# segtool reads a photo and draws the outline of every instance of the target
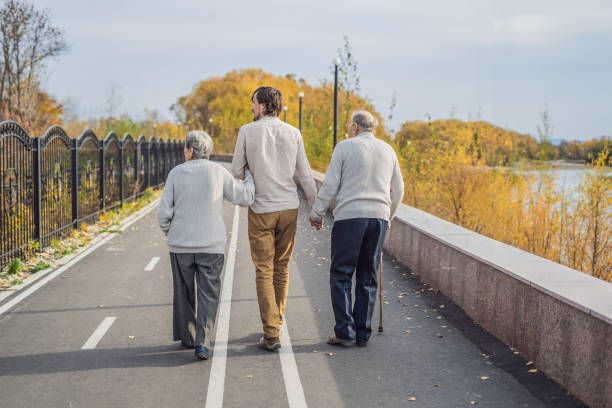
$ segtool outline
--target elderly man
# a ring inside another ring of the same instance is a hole
[[[264,336],[260,339],[259,347],[271,351],[281,348],[279,337],[287,298],[289,279],[289,263],[293,252],[296,232],[299,200],[293,174],[297,175],[310,203],[314,202],[316,195],[316,188],[305,152],[304,145],[300,131],[294,127],[279,120],[278,116],[282,110],[283,102],[280,91],[272,87],[260,87],[252,95],[252,104],[253,122],[242,127],[238,135],[232,165],[233,176],[240,179],[244,177],[245,169],[248,165],[253,174],[255,185],[255,200],[248,213],[248,230],[251,254],[256,270],[256,286]]]
[[[220,275],[223,268],[226,239],[226,231],[222,216],[223,212],[223,199],[242,206],[252,205],[254,197],[254,185],[251,174],[246,170],[244,181],[235,180],[226,168],[208,160],[213,146],[212,138],[201,129],[187,133],[184,147],[185,163],[177,166],[169,172],[157,212],[159,225],[167,237],[167,243],[169,247],[174,286],[173,319],[173,333],[175,341],[180,340],[185,347],[195,348],[195,356],[200,359],[210,359],[211,343],[210,339],[214,328],[218,305],[220,286]]]
[[[336,146],[323,183],[311,212],[310,223],[318,229],[322,227],[323,217],[332,199],[336,198],[333,227],[331,237],[331,256],[330,279],[332,305],[336,323],[334,329],[335,335],[329,338],[328,343],[334,345],[348,345],[354,340],[358,346],[366,346],[371,335],[371,322],[376,299],[377,281],[377,270],[388,225],[402,200],[404,185],[398,160],[393,147],[373,136],[378,122],[370,112],[359,110],[353,113],[348,128],[349,139],[343,141]],[[355,301],[353,306],[351,298],[352,276],[356,272]]]

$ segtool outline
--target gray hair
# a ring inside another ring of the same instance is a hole
[[[374,115],[369,112],[365,110],[358,110],[353,112],[351,117],[351,121],[357,124],[360,130],[365,131],[371,132],[373,133],[378,125],[378,121]]]
[[[205,131],[201,130],[194,130],[188,132],[186,136],[185,143],[185,149],[193,148],[192,159],[208,159],[212,151],[213,147],[213,141],[211,137]]]

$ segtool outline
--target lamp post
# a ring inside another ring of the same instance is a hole
[[[334,60],[335,71],[334,78],[334,126],[333,143],[334,149],[337,143],[337,135],[338,113],[338,71],[340,63],[340,59],[336,57]]]
[[[299,126],[300,134],[302,131],[302,107],[304,94],[305,93],[301,92],[299,94]]]
[[[153,137],[157,136],[156,135],[156,132],[157,124],[154,124],[153,127]]]
[[[284,122],[287,122],[287,115],[288,107],[286,106],[283,107],[284,113]]]
[[[212,128],[213,118],[209,118],[209,134],[212,139]]]

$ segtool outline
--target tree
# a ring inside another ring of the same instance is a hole
[[[544,108],[540,113],[540,117],[541,123],[537,125],[539,154],[538,155],[540,160],[553,160],[558,158],[559,154],[558,149],[553,145],[551,141],[554,131],[550,115],[548,108]]]
[[[13,113],[23,122],[30,121],[35,114],[35,107],[40,94],[39,79],[43,74],[47,63],[50,59],[58,56],[69,49],[62,30],[52,25],[49,10],[38,11],[33,5],[19,0],[5,0],[4,4],[0,10],[0,35],[2,51],[0,57],[0,100],[6,111]]]

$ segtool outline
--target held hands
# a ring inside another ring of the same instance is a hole
[[[323,225],[323,218],[317,221],[312,219],[312,217],[309,218],[311,226],[317,229],[317,230],[321,230],[321,229]]]

